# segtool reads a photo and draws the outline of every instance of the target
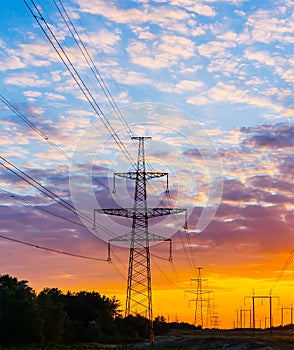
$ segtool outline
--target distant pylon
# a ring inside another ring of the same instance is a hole
[[[213,315],[212,318],[212,328],[214,329],[218,329],[219,327],[219,316],[217,315]]]
[[[194,324],[196,327],[200,326],[203,330],[204,324],[204,301],[207,301],[207,315],[210,315],[211,310],[210,309],[210,298],[204,299],[203,296],[205,294],[209,294],[213,292],[214,291],[208,290],[203,290],[202,286],[202,282],[207,281],[207,279],[203,279],[201,276],[201,270],[203,269],[202,267],[198,267],[198,275],[196,279],[191,279],[191,281],[196,281],[197,283],[196,291],[194,290],[188,290],[187,292],[191,293],[196,294],[196,298],[189,301],[191,302],[191,301],[195,302]]]
[[[132,180],[135,180],[134,204],[132,208],[106,209],[94,209],[94,225],[96,220],[95,215],[96,212],[111,215],[121,216],[132,219],[132,228],[131,232],[117,237],[108,241],[130,242],[126,305],[125,314],[127,324],[129,316],[134,315],[140,315],[149,319],[149,323],[150,345],[152,346],[154,342],[153,315],[152,314],[152,298],[151,275],[149,241],[156,241],[171,241],[171,240],[155,234],[151,234],[148,229],[148,220],[151,218],[183,212],[187,213],[187,209],[175,208],[148,208],[147,203],[147,193],[146,189],[147,181],[154,178],[159,178],[165,176],[169,173],[156,171],[146,171],[145,164],[145,158],[144,141],[152,137],[132,137],[133,140],[139,141],[136,167],[137,170],[123,173],[114,173],[114,180],[116,176]],[[126,343],[128,336],[128,327],[127,325],[126,335]],[[170,253],[170,260],[172,259]]]

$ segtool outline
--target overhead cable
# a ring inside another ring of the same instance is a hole
[[[72,220],[66,217],[59,214],[53,212],[40,206],[41,205],[35,205],[35,204],[16,194],[2,189],[0,189],[0,193],[4,194],[5,195],[14,199],[16,199],[25,203],[33,208],[46,213],[67,221],[78,226],[85,228],[86,227],[82,224],[78,222]]]
[[[133,135],[129,126],[126,121],[126,120],[120,110],[103,78],[84,43],[68,13],[65,8],[61,0],[58,0],[59,4],[60,4],[61,8],[59,6],[56,0],[53,1],[57,9],[73,38],[88,65],[92,72],[95,78],[116,114],[126,128],[130,137],[134,136]]]
[[[47,135],[38,127],[25,115],[13,104],[7,100],[4,96],[0,94],[0,101],[1,101],[12,111],[20,118],[30,127],[45,141],[56,150],[67,160],[72,164],[73,164],[78,168],[82,170],[83,170],[82,166],[74,161],[74,159],[66,153],[63,149],[50,139],[48,135]],[[105,184],[96,177],[93,177],[93,180],[98,184],[105,188],[107,188]]]
[[[5,161],[0,164],[2,166],[23,180],[32,186],[39,191],[53,200],[76,215],[83,217],[86,221],[92,225],[94,224],[92,218],[89,217],[82,212],[78,210],[76,210],[74,206],[63,199],[52,191],[47,188],[34,179],[16,166],[11,162],[4,157],[0,155],[0,160]],[[113,232],[99,224],[96,224],[101,230],[113,236],[114,234]]]
[[[101,261],[107,262],[109,260],[99,258],[91,257],[68,252],[54,249],[38,245],[21,240],[16,239],[12,238],[2,235],[0,235],[0,238],[7,240],[24,245],[25,245],[36,248],[52,252],[65,255],[79,258],[92,260]]]
[[[42,207],[38,206],[36,206],[31,202],[15,194],[2,189],[0,189],[0,193],[15,199],[20,200],[26,203],[34,208],[49,214],[57,217],[63,220],[65,220],[71,223],[84,228],[86,227],[82,224],[69,219],[61,215],[57,214]],[[111,262],[113,267],[119,274],[123,276],[121,272],[113,262]],[[78,256],[74,254],[66,252],[62,252],[62,254],[70,255],[78,257],[82,257],[83,256]],[[9,240],[16,241],[19,243],[22,243],[22,241],[19,241],[11,239],[5,236],[1,237]],[[35,245],[28,242],[23,242],[23,244],[30,245],[35,247]],[[47,250],[52,250],[51,248],[43,247],[41,248]],[[122,263],[119,258],[118,256],[117,259],[122,265]],[[60,253],[60,251],[54,250],[56,253]],[[39,246],[36,248],[40,248]],[[102,243],[104,243],[103,240]]]
[[[63,48],[60,43],[53,31],[45,19],[42,15],[38,7],[33,0],[31,2],[34,8],[37,13],[37,16],[31,7],[28,3],[27,0],[23,0],[26,5],[31,13],[34,17],[43,32],[58,55],[81,91],[109,133],[121,150],[132,166],[135,166],[134,162],[130,154],[124,145],[119,136],[114,129],[111,124],[106,117],[90,91],[88,87],[79,73],[71,61],[68,55]],[[44,23],[45,27],[41,24]]]
[[[274,289],[279,281],[281,280],[285,273],[285,272],[290,264],[293,258],[294,254],[294,248],[292,248],[287,258],[287,259],[281,269],[278,276],[277,277],[272,288],[270,289]]]

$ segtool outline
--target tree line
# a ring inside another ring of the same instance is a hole
[[[94,291],[84,291],[63,293],[59,288],[45,288],[38,294],[31,288],[26,280],[20,280],[7,274],[0,276],[0,348],[31,344],[43,346],[63,344],[90,343],[94,342],[105,343],[120,343],[124,341],[126,326],[126,319],[122,317],[120,308],[121,304],[115,297],[109,298]],[[128,317],[127,324],[129,341],[138,341],[149,338],[149,324],[148,319],[138,315]],[[157,316],[154,323],[155,334],[164,334],[171,328],[190,328],[195,326],[184,323],[166,323],[164,316]]]
[[[84,291],[64,293],[57,288],[45,288],[38,294],[28,285],[28,281],[22,280],[6,275],[0,275],[0,343],[1,347],[30,344],[48,345],[66,343],[121,341],[124,333],[124,320],[119,309],[120,303],[115,297],[109,298],[94,291],[90,292]],[[129,330],[134,337],[144,337],[148,329],[148,321],[143,318],[130,323]]]

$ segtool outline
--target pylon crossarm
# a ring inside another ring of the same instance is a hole
[[[166,172],[158,172],[155,171],[151,172],[145,172],[146,178],[148,179],[159,178],[164,176],[168,176],[168,173]]]
[[[112,209],[94,209],[94,212],[104,214],[118,216],[129,218],[133,218],[134,217],[134,213],[143,211],[139,208],[137,211],[133,208],[122,208],[114,209],[110,208]],[[187,211],[187,209],[177,208],[147,208],[147,214],[148,218],[155,217],[163,216],[185,212]]]
[[[113,174],[115,178],[115,176],[116,176],[129,179],[136,179],[137,172],[123,172],[121,173],[115,173]]]
[[[155,208],[151,209],[148,209],[148,218],[155,217],[163,216],[167,215],[176,214],[187,211],[187,209],[177,208]]]
[[[120,236],[110,239],[109,242],[129,242],[131,239],[131,233],[126,233],[128,234],[124,234]]]
[[[128,172],[116,173],[112,174],[114,175],[114,182],[115,180],[115,176],[116,176],[129,179],[136,180],[138,176],[143,176],[143,174],[148,181],[148,179],[159,178],[165,176],[169,175],[168,174],[167,172],[151,171],[131,171],[133,172]]]
[[[148,235],[148,241],[163,241],[163,242],[168,240],[167,238],[156,234],[150,233]]]
[[[110,215],[119,216],[128,218],[132,218],[133,216],[133,209],[129,208],[120,208],[116,209],[94,209],[94,212]]]

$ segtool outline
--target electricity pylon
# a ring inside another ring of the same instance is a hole
[[[208,294],[207,305],[207,315],[209,315],[211,310],[209,310],[210,308],[210,301],[209,294],[213,292],[212,290],[204,290],[202,287],[202,282],[207,281],[207,279],[205,279],[201,278],[201,273],[202,267],[198,267],[198,275],[196,279],[191,279],[191,281],[195,281],[197,282],[197,286],[196,291],[194,290],[188,290],[187,292],[191,293],[196,294],[196,299],[189,300],[195,302],[194,324],[196,327],[201,326],[201,329],[203,329],[204,323],[203,311],[204,303],[205,299],[203,299],[203,294]]]
[[[120,173],[114,173],[114,180],[116,176],[132,180],[135,180],[135,184],[134,203],[132,208],[104,209],[94,209],[94,226],[95,224],[95,212],[130,218],[132,219],[132,228],[131,232],[114,238],[109,241],[126,242],[130,242],[126,305],[125,316],[127,323],[130,315],[140,315],[149,319],[149,325],[150,345],[152,346],[154,342],[153,315],[152,314],[152,298],[151,275],[149,241],[169,241],[171,245],[171,240],[155,234],[151,234],[148,229],[148,220],[151,218],[183,212],[187,213],[187,209],[175,208],[148,208],[147,203],[147,195],[146,186],[148,180],[165,176],[168,178],[168,173],[156,171],[146,171],[145,164],[145,158],[144,141],[152,137],[143,137],[132,137],[133,140],[139,141],[136,167],[135,171]],[[127,325],[126,336],[126,342],[128,335],[128,327]],[[170,261],[171,259],[171,246],[170,244]],[[187,224],[187,217],[186,215],[185,228]],[[110,247],[108,258],[110,261]],[[167,192],[168,190],[168,179],[167,181]]]

